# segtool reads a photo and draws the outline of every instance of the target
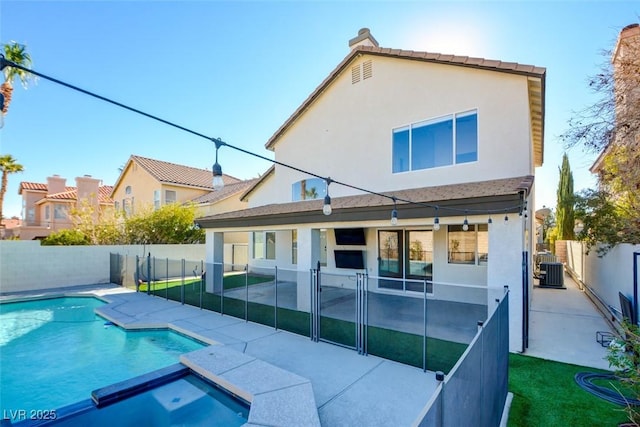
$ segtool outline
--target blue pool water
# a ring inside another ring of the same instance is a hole
[[[18,410],[35,411],[52,410],[90,397],[91,391],[126,379],[152,371],[178,362],[181,354],[202,348],[203,344],[173,332],[164,330],[128,332],[118,327],[106,324],[106,320],[96,315],[93,310],[105,303],[93,298],[56,298],[25,302],[0,304],[0,408],[3,414]]]

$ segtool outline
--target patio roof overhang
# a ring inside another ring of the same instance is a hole
[[[246,228],[317,223],[354,222],[388,220],[393,206],[392,195],[399,199],[410,200],[417,203],[397,202],[398,216],[402,219],[432,218],[436,216],[435,206],[438,206],[437,217],[462,216],[468,210],[468,216],[520,212],[523,200],[528,195],[533,183],[533,175],[496,180],[411,189],[385,193],[380,193],[387,196],[368,194],[332,198],[333,213],[329,216],[322,215],[323,200],[315,200],[266,205],[258,207],[199,218],[195,221],[200,227],[217,229],[232,228]]]

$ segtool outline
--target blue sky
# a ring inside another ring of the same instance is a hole
[[[490,58],[547,67],[545,165],[536,170],[536,208],[555,205],[558,171],[564,149],[557,136],[565,130],[572,113],[595,101],[585,82],[605,59],[599,51],[612,47],[621,28],[640,19],[640,3],[619,1],[581,2],[439,2],[333,1],[329,2],[115,1],[0,1],[0,40],[4,43],[13,40],[27,45],[35,70],[240,147],[272,158],[263,144],[348,53],[348,41],[363,27],[369,27],[380,46]],[[21,215],[21,199],[17,192],[20,181],[43,182],[53,173],[67,178],[67,185],[75,185],[74,177],[89,174],[112,186],[131,153],[209,170],[214,160],[214,148],[210,142],[41,79],[24,91],[18,84],[0,136],[0,153],[13,155],[26,171],[10,176],[4,207],[4,216]],[[219,153],[223,171],[239,178],[253,178],[264,172],[271,164],[228,149]],[[595,186],[588,169],[596,156],[574,149],[569,152],[576,190]]]

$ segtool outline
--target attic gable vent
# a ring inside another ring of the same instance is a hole
[[[353,66],[351,70],[352,76],[352,84],[356,84],[362,80],[367,79],[372,77],[372,60],[367,60],[360,64]]]
[[[351,70],[352,74],[352,84],[354,84],[358,83],[361,79],[360,64],[353,66]]]
[[[367,60],[369,61],[365,61],[362,65],[363,69],[363,79],[367,79],[372,77],[372,62],[371,60]]]

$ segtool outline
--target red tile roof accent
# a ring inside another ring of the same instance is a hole
[[[160,182],[209,189],[213,189],[211,170],[196,168],[158,160],[132,155],[130,160],[136,162],[155,178]],[[239,179],[223,173],[223,180],[226,185],[241,181]]]
[[[48,185],[45,183],[43,183],[27,182],[24,181],[20,183],[18,194],[21,194],[23,190],[36,191],[42,191],[47,192],[48,190]],[[64,191],[70,191],[74,189],[75,187],[66,186]]]

